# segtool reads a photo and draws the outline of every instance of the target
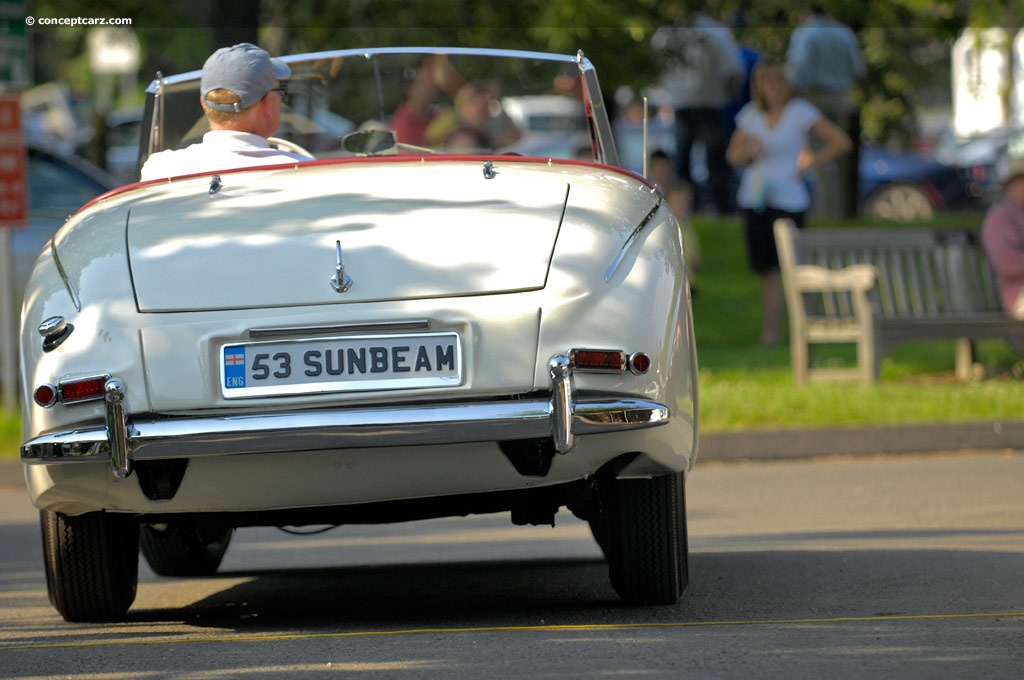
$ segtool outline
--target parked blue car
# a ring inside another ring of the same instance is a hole
[[[969,190],[969,182],[957,168],[914,153],[890,151],[881,147],[867,145],[862,147],[859,166],[861,206],[863,215],[904,222],[932,219],[936,211],[970,207],[976,199]]]

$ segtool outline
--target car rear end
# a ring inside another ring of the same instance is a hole
[[[649,449],[635,468],[685,469],[695,435],[685,278],[671,268],[679,251],[678,229],[656,197],[637,180],[583,164],[559,166],[509,159],[489,181],[476,161],[390,162],[333,163],[318,167],[226,174],[214,195],[206,178],[137,190],[135,197],[83,216],[57,239],[53,257],[40,267],[53,285],[32,303],[63,311],[73,330],[54,350],[30,327],[22,349],[36,370],[23,387],[34,403],[27,448],[35,503],[71,514],[103,508],[127,512],[248,512],[487,492],[556,484],[587,477],[620,453]],[[644,219],[650,222],[643,247],[627,240]],[[525,476],[517,470],[517,457],[540,460]],[[112,436],[118,412],[123,412],[123,442]],[[75,312],[59,271],[82,302]],[[39,386],[61,396],[40,406]],[[339,263],[351,287],[338,290]],[[138,468],[140,484],[124,482]],[[48,315],[29,307],[27,319]],[[75,458],[83,465],[51,465]],[[93,393],[67,397],[77,387]]]

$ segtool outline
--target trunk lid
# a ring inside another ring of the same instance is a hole
[[[486,179],[481,162],[459,161],[416,161],[325,164],[295,168],[222,174],[222,186],[212,195],[208,178],[152,186],[154,196],[133,206],[127,224],[128,252],[139,311],[162,312],[297,306],[463,296],[539,289],[544,286],[568,191],[567,178],[540,165],[501,163],[496,176]],[[338,293],[330,284],[337,265],[336,244],[340,240],[346,273],[354,283],[347,292]]]

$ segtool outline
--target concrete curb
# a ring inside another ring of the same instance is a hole
[[[783,430],[711,433],[701,435],[697,466],[703,461],[726,461],[792,459],[825,456],[943,452],[963,450],[1024,450],[1024,421],[961,424]],[[23,466],[18,460],[0,460],[0,487],[24,487]]]
[[[917,453],[964,450],[1003,449],[1024,449],[1024,421],[961,424],[842,428],[737,432],[701,434],[698,460],[735,460],[795,458],[857,454],[898,453]]]

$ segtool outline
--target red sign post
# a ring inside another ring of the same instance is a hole
[[[27,172],[26,153],[21,125],[21,113],[20,98],[17,93],[2,93],[0,97],[0,370],[3,376],[0,394],[3,410],[8,413],[16,413],[17,336],[17,323],[15,319],[15,309],[18,302],[14,298],[13,257],[11,243],[11,229],[23,227],[27,224]]]
[[[3,410],[9,413],[17,413],[16,380],[18,364],[18,333],[15,309],[21,300],[14,300],[12,241],[12,228],[24,227],[28,220],[27,162],[21,123],[20,92],[31,85],[32,57],[30,29],[30,0],[0,0],[0,370],[2,377],[0,396]]]
[[[0,227],[23,227],[27,221],[27,209],[26,154],[21,124],[21,114],[20,97],[16,94],[0,94]]]

